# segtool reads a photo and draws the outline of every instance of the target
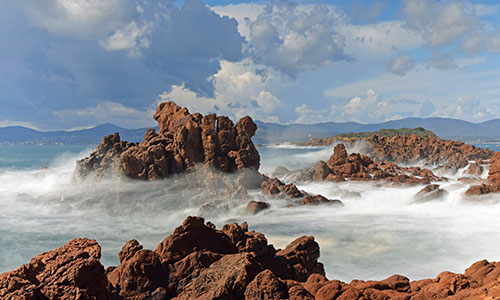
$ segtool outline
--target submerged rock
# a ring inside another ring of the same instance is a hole
[[[448,193],[447,191],[439,187],[441,186],[437,184],[430,184],[432,185],[428,185],[419,191],[414,197],[414,202],[416,203],[429,202],[427,201],[439,200],[443,199]]]
[[[224,172],[230,172],[247,168],[258,170],[260,163],[260,156],[251,139],[258,128],[249,116],[240,119],[235,125],[229,118],[212,114],[204,116],[198,113],[190,114],[187,108],[181,108],[172,101],[159,104],[154,117],[158,122],[158,134],[152,129],[147,131],[141,143],[132,143],[121,141],[118,133],[104,137],[102,141],[90,156],[78,161],[75,171],[75,178],[86,178],[91,176],[104,177],[112,173],[119,175],[123,174],[130,178],[148,180],[163,178],[182,172],[200,163],[206,164]]]
[[[268,209],[270,206],[267,202],[259,201],[250,201],[247,205],[245,209],[246,212],[250,214],[257,214],[264,210]]]
[[[197,217],[189,217],[174,232],[161,243],[155,251],[144,249],[135,239],[126,243],[119,254],[120,266],[109,267],[106,272],[100,262],[100,247],[95,241],[87,239],[74,239],[62,247],[36,256],[29,263],[9,272],[0,275],[0,299],[46,300],[67,299],[125,300],[168,299],[292,299],[301,300],[324,299],[366,300],[391,299],[496,299],[500,296],[500,263],[492,263],[485,260],[476,262],[461,274],[443,272],[435,278],[412,281],[402,275],[394,275],[382,281],[353,280],[349,283],[326,279],[322,263],[317,262],[320,256],[319,246],[312,236],[304,236],[296,239],[282,250],[276,250],[267,241],[263,234],[248,230],[248,224],[227,224],[221,230]]]

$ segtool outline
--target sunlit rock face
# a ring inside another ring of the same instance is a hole
[[[164,178],[191,168],[197,164],[203,163],[223,172],[230,172],[247,168],[258,170],[260,163],[260,156],[251,139],[257,130],[257,126],[250,117],[244,117],[235,124],[227,117],[213,114],[204,116],[198,113],[190,114],[187,108],[182,108],[171,101],[162,103],[158,107],[154,117],[158,122],[158,134],[152,129],[147,131],[141,143],[130,143],[121,140],[118,134],[106,136],[90,156],[77,162],[75,173],[76,178],[86,178],[91,176],[105,177],[111,174],[123,174],[130,178],[148,180]]]
[[[176,299],[341,299],[349,300],[364,299],[497,299],[500,295],[500,263],[491,263],[485,260],[476,262],[461,274],[442,272],[434,279],[411,281],[406,276],[394,275],[379,281],[353,280],[349,283],[326,279],[323,264],[319,263],[320,247],[312,236],[303,236],[294,240],[282,250],[276,250],[262,233],[249,231],[246,223],[239,224],[235,223],[224,225],[221,230],[216,229],[215,225],[198,217],[188,217],[173,233],[162,241],[154,251],[145,249],[135,240],[128,241],[119,253],[120,265],[105,269],[100,262],[100,247],[96,241],[88,239],[74,239],[62,247],[36,256],[28,263],[12,271],[0,275],[0,299],[113,299],[117,300]]]

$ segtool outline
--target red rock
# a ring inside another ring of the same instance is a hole
[[[246,300],[256,300],[260,299],[264,300],[283,299],[289,299],[288,288],[287,284],[283,281],[277,277],[269,270],[264,270],[257,275],[247,286],[244,295]]]
[[[162,263],[160,257],[156,252],[149,250],[138,250],[130,257],[125,258],[118,267],[108,274],[108,279],[118,293],[123,297],[127,299],[134,298],[142,299],[150,295],[159,288],[167,290],[169,282],[169,268],[167,264]]]
[[[0,299],[7,299],[104,299],[108,299],[108,293],[107,289],[108,283],[104,269],[100,262],[101,249],[96,241],[88,239],[73,239],[61,248],[41,254],[31,259],[30,263],[24,265],[10,272],[0,275]]]
[[[414,202],[427,202],[429,201],[442,199],[444,197],[448,194],[448,192],[440,187],[438,184],[430,184],[432,185],[428,185],[419,191],[414,197]]]
[[[328,175],[332,174],[332,171],[325,162],[321,160],[312,167],[314,171],[314,180],[319,181],[325,180],[328,176]]]
[[[317,261],[320,254],[318,243],[314,241],[314,237],[310,236],[304,236],[299,238],[298,238],[288,245],[282,250],[277,252],[276,255],[284,257],[288,262],[294,268],[295,276],[293,279],[305,282],[310,275],[316,273],[321,275],[325,274],[323,265]]]
[[[173,102],[166,102],[159,105],[154,117],[158,122],[159,129],[157,134],[151,129],[147,131],[142,142],[138,144],[121,141],[118,134],[107,136],[90,156],[78,161],[74,174],[76,178],[86,178],[94,175],[98,177],[106,177],[110,172],[118,175],[123,174],[131,178],[148,180],[164,178],[173,174],[180,173],[200,163],[204,163],[224,172],[230,172],[247,168],[258,170],[260,163],[260,157],[251,139],[257,128],[251,118],[247,116],[238,121],[235,126],[228,117],[211,115],[203,116],[198,113],[190,114],[187,108],[181,108]]]
[[[339,200],[332,200],[328,199],[323,196],[320,195],[310,196],[311,195],[307,196],[301,201],[301,205],[309,206],[314,205],[343,205],[343,203]]]
[[[466,192],[466,195],[471,196],[484,194],[500,192],[500,152],[496,152],[494,157],[491,160],[491,164],[488,176],[488,184],[475,185],[471,186]]]
[[[251,214],[257,214],[262,211],[267,209],[271,206],[266,202],[260,201],[250,201],[247,205],[245,209],[246,211],[247,212]]]
[[[249,253],[240,253],[234,254],[226,255],[206,269],[202,270],[198,277],[194,278],[189,284],[185,286],[181,292],[176,299],[243,299],[245,288],[260,271],[261,267],[257,264],[253,255]]]
[[[227,235],[204,224],[204,219],[197,217],[188,217],[181,226],[176,228],[173,233],[159,244],[156,251],[165,263],[173,263],[182,259],[194,251],[210,251],[215,253],[226,254],[235,253],[236,251],[235,247],[231,242]]]

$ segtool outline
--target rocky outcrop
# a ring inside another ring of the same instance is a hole
[[[466,195],[471,196],[492,193],[500,192],[500,152],[496,152],[494,157],[491,160],[491,164],[490,169],[488,175],[488,183],[484,183],[480,185],[473,185],[466,191]]]
[[[104,268],[100,262],[101,249],[96,241],[88,239],[73,239],[64,246],[53,251],[49,251],[32,258],[30,262],[10,272],[0,275],[0,299],[23,299],[27,300],[44,299],[95,299],[102,300],[109,299],[108,283]]]
[[[164,178],[191,168],[197,164],[203,163],[223,172],[230,172],[247,168],[258,170],[260,163],[260,157],[251,139],[258,128],[250,117],[244,117],[235,124],[227,117],[213,114],[204,116],[198,113],[190,114],[187,108],[181,108],[173,102],[166,102],[159,105],[154,117],[158,122],[158,134],[153,128],[147,131],[141,143],[132,143],[121,141],[118,134],[106,136],[90,156],[77,162],[75,173],[75,178],[86,178],[90,176],[104,177],[112,173],[126,176],[135,179],[142,179],[147,180]]]
[[[427,202],[435,200],[442,200],[448,193],[447,191],[439,187],[441,186],[437,184],[430,184],[425,187],[418,192],[414,197],[414,203],[420,203]]]
[[[308,206],[311,205],[329,204],[340,205],[344,204],[339,200],[331,200],[321,195],[312,195],[303,191],[299,190],[296,185],[292,184],[286,184],[281,181],[278,178],[274,177],[267,180],[268,181],[263,181],[261,185],[261,190],[263,194],[269,196],[273,198],[286,199],[292,201],[291,207],[295,204]]]
[[[293,171],[283,177],[290,177],[297,181],[325,181],[342,182],[347,180],[360,181],[383,181],[394,184],[428,184],[432,181],[443,181],[447,178],[435,176],[429,169],[417,167],[399,167],[396,163],[388,161],[375,161],[366,155],[355,153],[348,154],[344,144],[337,144],[334,148],[334,152],[327,162],[320,161],[312,167],[297,171]]]
[[[455,169],[466,167],[469,161],[490,159],[493,155],[494,151],[483,149],[458,141],[443,140],[434,136],[424,136],[414,134],[404,136],[398,135],[391,137],[374,135],[367,139],[372,149],[369,155],[378,160],[387,160],[399,163],[406,164],[423,163],[429,166],[441,166],[446,168]]]
[[[260,213],[260,212],[269,208],[270,206],[267,202],[261,201],[255,201],[251,200],[247,205],[245,209],[246,212],[253,215],[256,214]]]
[[[382,281],[353,280],[349,283],[326,279],[322,263],[318,263],[320,249],[312,236],[300,237],[280,251],[269,245],[263,234],[248,230],[247,224],[229,224],[218,230],[211,224],[198,217],[189,217],[174,232],[161,243],[155,251],[145,249],[135,240],[128,241],[119,253],[120,266],[104,269],[100,262],[100,247],[95,241],[87,239],[75,239],[58,249],[38,255],[27,264],[12,271],[0,275],[0,299],[46,300],[65,299],[142,300],[151,299],[288,299],[305,300],[320,299],[369,300],[392,299],[496,299],[500,297],[500,263],[492,263],[485,260],[476,262],[462,274],[443,272],[435,278],[412,281],[402,275],[394,275]]]

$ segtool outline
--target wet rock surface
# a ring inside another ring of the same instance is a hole
[[[466,195],[471,196],[475,196],[484,194],[495,193],[500,192],[500,152],[497,152],[491,160],[491,164],[487,180],[489,182],[478,185],[473,185],[466,191]]]
[[[446,169],[456,170],[467,166],[469,161],[490,159],[495,153],[490,150],[478,148],[472,145],[466,144],[460,141],[445,140],[433,135],[426,135],[410,134],[408,135],[380,136],[374,135],[367,138],[356,138],[339,140],[339,142],[346,143],[350,145],[362,143],[365,147],[363,153],[365,153],[375,160],[384,161],[390,161],[405,165],[412,164],[422,164],[430,167],[439,166]]]
[[[443,189],[437,184],[430,184],[432,185],[428,185],[419,191],[414,197],[414,203],[421,203],[436,200],[443,200],[443,199],[448,193],[447,191]]]
[[[344,144],[337,144],[334,148],[334,152],[327,162],[320,161],[310,168],[290,172],[282,177],[300,182],[319,181],[343,182],[347,180],[356,181],[381,181],[393,184],[406,184],[410,185],[419,184],[428,184],[433,181],[444,181],[448,179],[434,175],[429,169],[417,167],[399,167],[396,163],[389,161],[375,161],[366,155],[355,153],[348,154]]]
[[[270,198],[286,199],[292,202],[289,206],[294,206],[293,204],[310,206],[309,205],[331,204],[336,205],[344,205],[340,200],[334,200],[328,199],[321,195],[312,195],[304,191],[299,190],[295,184],[286,184],[280,181],[277,177],[269,178],[267,181],[263,181],[261,185],[261,190],[263,194],[272,197]]]
[[[124,175],[130,178],[148,180],[164,178],[173,174],[177,174],[191,168],[197,164],[203,163],[223,172],[230,172],[247,168],[258,170],[260,163],[260,156],[251,139],[258,128],[249,116],[240,119],[235,125],[228,117],[212,114],[204,116],[198,113],[190,114],[187,108],[181,108],[173,102],[166,102],[159,105],[154,116],[158,123],[158,134],[153,128],[147,131],[141,143],[131,143],[121,140],[118,134],[106,136],[90,156],[77,162],[77,167],[75,171],[75,178],[81,179],[93,176],[106,178],[109,174]]]
[[[353,280],[349,284],[338,280],[330,280],[325,277],[323,266],[319,261],[320,249],[312,236],[304,236],[296,239],[283,250],[277,250],[269,244],[263,234],[248,230],[248,224],[227,224],[220,231],[212,224],[199,217],[189,217],[174,232],[161,243],[155,251],[144,249],[136,239],[126,242],[119,254],[120,266],[110,267],[105,271],[100,262],[100,246],[92,239],[74,239],[62,247],[36,256],[29,263],[9,272],[0,275],[0,299],[7,299],[143,299],[348,299],[497,299],[500,295],[500,263],[492,263],[485,260],[476,262],[462,274],[443,272],[435,278],[412,281],[402,275],[394,275],[382,281]]]

